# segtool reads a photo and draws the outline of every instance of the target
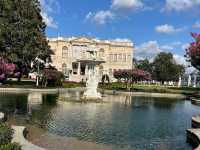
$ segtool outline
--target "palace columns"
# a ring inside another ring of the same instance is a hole
[[[88,73],[88,65],[86,63],[85,70],[85,74],[87,77]]]
[[[77,74],[80,75],[81,75],[81,64],[82,63],[78,62],[78,67]]]

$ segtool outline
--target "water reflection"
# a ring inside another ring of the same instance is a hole
[[[102,103],[74,103],[73,100],[78,100],[82,93],[75,91],[72,92],[64,92],[57,95],[44,94],[40,93],[18,94],[0,94],[0,110],[8,113],[10,118],[17,118],[17,124],[22,124],[25,122],[31,125],[36,125],[40,128],[42,128],[49,133],[66,137],[74,137],[81,140],[114,145],[115,149],[145,149],[150,146],[152,150],[161,147],[168,149],[191,149],[185,142],[185,130],[190,127],[191,117],[200,113],[199,107],[192,105],[189,101],[155,98],[135,97],[120,95],[105,95]]]

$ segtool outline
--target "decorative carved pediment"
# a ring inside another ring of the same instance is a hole
[[[79,43],[95,43],[95,41],[89,38],[85,37],[81,37],[74,39],[70,42]]]

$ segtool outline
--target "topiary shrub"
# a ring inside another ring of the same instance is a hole
[[[17,143],[10,143],[8,144],[2,145],[0,146],[0,150],[22,150],[21,146]]]
[[[9,143],[11,141],[13,133],[13,130],[7,126],[7,125],[2,123],[1,125],[0,123],[0,145],[3,145]]]

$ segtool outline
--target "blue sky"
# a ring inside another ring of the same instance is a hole
[[[151,60],[156,54],[162,51],[172,52],[177,62],[185,64],[185,61],[183,56],[185,53],[185,49],[192,39],[190,35],[191,32],[200,32],[200,11],[197,10],[200,8],[200,0],[40,0],[42,7],[42,14],[44,19],[47,24],[47,28],[46,33],[48,37],[54,37],[61,36],[65,37],[76,36],[87,36],[101,39],[130,40],[135,43],[135,57],[139,59],[147,58]]]

